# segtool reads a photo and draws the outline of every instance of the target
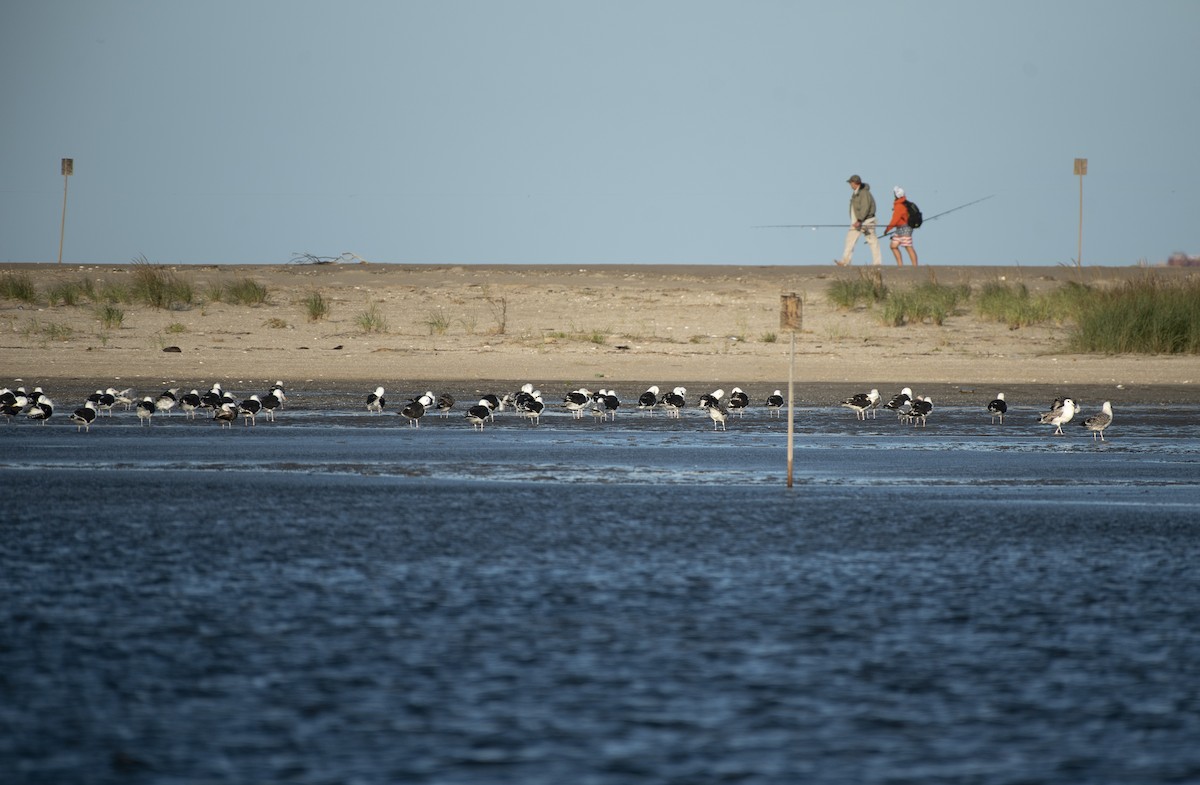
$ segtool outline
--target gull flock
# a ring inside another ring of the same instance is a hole
[[[279,380],[262,393],[239,398],[215,383],[203,394],[197,388],[183,394],[178,387],[138,398],[133,389],[97,389],[66,417],[80,431],[87,432],[103,418],[112,418],[114,409],[133,410],[143,427],[178,410],[187,420],[205,416],[227,429],[240,419],[245,426],[255,426],[260,418],[272,423],[287,400],[283,382]],[[892,412],[899,422],[925,428],[934,413],[934,402],[930,396],[914,395],[911,388],[905,387],[885,401],[877,388],[844,398],[839,405],[853,411],[858,420],[877,419],[879,408]],[[532,425],[538,425],[547,405],[542,392],[529,382],[512,394],[486,394],[464,408],[462,417],[478,432],[496,421],[496,414],[509,410]],[[583,387],[567,392],[556,405],[577,421],[589,416],[596,423],[613,422],[624,404],[615,389],[590,390]],[[19,418],[45,425],[55,415],[56,405],[40,386],[29,392],[20,386],[0,389],[0,412],[10,425]],[[726,431],[731,419],[742,417],[754,405],[748,393],[734,386],[727,395],[723,388],[699,395],[693,405],[711,420],[714,430]],[[680,419],[689,406],[686,387],[678,386],[666,390],[652,384],[625,408],[648,417],[661,410],[666,418]],[[435,394],[431,390],[406,400],[396,413],[417,429],[423,416],[432,413],[447,418],[459,403],[448,393]],[[1038,424],[1054,427],[1053,436],[1064,436],[1063,427],[1082,413],[1078,401],[1070,397],[1059,397],[1035,419]],[[1078,424],[1091,433],[1093,440],[1105,441],[1105,432],[1113,422],[1112,402],[1105,401],[1098,413],[1080,419]],[[1004,393],[1000,393],[983,410],[992,425],[1003,426],[1010,409]],[[380,385],[362,399],[367,413],[383,415],[388,408],[385,387]],[[778,389],[760,402],[768,417],[778,418],[786,402]]]

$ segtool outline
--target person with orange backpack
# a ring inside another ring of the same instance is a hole
[[[907,200],[903,188],[896,186],[893,190],[894,196],[893,215],[885,231],[885,235],[894,232],[890,243],[890,247],[895,257],[898,266],[903,266],[900,247],[906,248],[909,257],[914,267],[918,266],[918,258],[913,243],[913,230],[921,225],[922,221],[920,210],[912,203]]]

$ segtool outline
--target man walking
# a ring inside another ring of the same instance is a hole
[[[903,263],[900,248],[906,248],[913,267],[918,266],[918,259],[913,242],[913,229],[909,224],[910,215],[904,190],[897,185],[893,190],[894,196],[893,215],[885,231],[885,235],[895,230],[890,243],[890,247],[895,257],[897,265],[903,267]]]
[[[846,240],[845,248],[841,260],[835,260],[838,266],[847,266],[851,264],[854,247],[860,235],[864,237],[871,251],[873,266],[881,266],[881,256],[877,237],[875,233],[876,223],[876,205],[868,184],[864,183],[859,175],[855,174],[848,179],[852,192],[850,203],[850,227]]]

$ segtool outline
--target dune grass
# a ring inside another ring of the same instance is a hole
[[[1077,323],[1070,340],[1071,350],[1081,352],[1179,354],[1200,354],[1200,278],[1195,277],[1174,281],[1166,281],[1148,274],[1113,289],[1092,291],[1077,302]]]
[[[211,284],[208,289],[207,299],[214,302],[222,302],[235,305],[257,306],[269,303],[269,288],[249,277],[241,277],[233,280]]]
[[[890,291],[883,303],[882,322],[887,325],[900,326],[928,321],[936,325],[942,325],[947,317],[955,313],[960,303],[970,298],[971,292],[969,285],[943,285],[932,280],[903,291]]]
[[[386,320],[376,303],[369,303],[367,309],[357,316],[355,321],[361,331],[365,332],[382,333],[387,331],[388,325]]]
[[[150,264],[143,256],[134,260],[130,290],[132,299],[155,308],[167,310],[182,310],[195,303],[195,293],[191,283],[173,272],[159,265]]]
[[[885,300],[888,296],[889,290],[883,283],[881,270],[873,269],[869,271],[861,269],[855,279],[841,278],[833,281],[829,284],[827,292],[830,301],[839,307],[846,309],[854,308],[860,304],[873,305]]]
[[[29,304],[35,304],[38,300],[37,288],[31,276],[24,272],[13,272],[0,275],[0,297],[16,300]]]
[[[106,303],[97,307],[96,312],[97,317],[104,328],[109,329],[119,328],[123,325],[124,311],[112,303]]]
[[[328,300],[323,296],[319,290],[312,290],[301,300],[307,314],[308,321],[313,322],[324,320],[329,316],[331,308]]]

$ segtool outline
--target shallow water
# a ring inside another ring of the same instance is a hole
[[[144,429],[122,414],[82,435],[63,423],[14,425],[0,431],[0,600],[0,762],[7,782],[822,783],[1150,783],[1200,780],[1200,632],[1194,618],[1200,599],[1200,407],[1126,406],[1103,444],[1070,425],[1062,438],[1018,418],[994,428],[974,409],[946,407],[923,429],[886,417],[863,423],[844,410],[809,406],[798,413],[794,489],[785,489],[784,424],[756,410],[719,433],[695,411],[678,421],[621,414],[616,423],[576,422],[558,413],[534,428],[505,413],[479,434],[458,417],[406,428],[399,417],[289,407],[277,423],[227,429],[174,416]]]

